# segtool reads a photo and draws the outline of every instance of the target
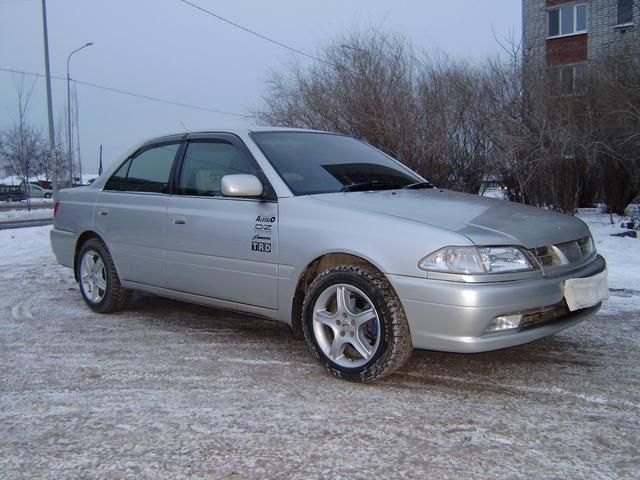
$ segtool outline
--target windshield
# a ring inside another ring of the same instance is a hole
[[[425,181],[405,167],[371,146],[350,137],[334,134],[302,132],[276,131],[274,132],[255,132],[251,134],[252,138],[294,194],[301,195],[359,190],[373,190],[401,188]]]

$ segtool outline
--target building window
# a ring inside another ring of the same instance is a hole
[[[633,21],[633,0],[618,0],[617,5],[617,25],[631,24]]]
[[[576,5],[570,5],[548,10],[548,37],[550,38],[581,33],[586,33],[587,29],[587,8],[586,4],[580,4]]]
[[[556,69],[556,74],[555,76],[557,84],[557,92],[561,95],[573,95],[578,94],[583,91],[584,65],[573,65],[569,66],[564,66]]]

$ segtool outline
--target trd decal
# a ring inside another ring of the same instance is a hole
[[[267,253],[271,253],[271,243],[263,242],[252,241],[252,251],[262,252]]]

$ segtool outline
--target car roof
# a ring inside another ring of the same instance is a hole
[[[249,127],[245,128],[237,127],[214,128],[205,130],[195,130],[155,137],[147,140],[144,144],[181,139],[193,135],[217,134],[222,133],[233,134],[239,136],[245,136],[248,134],[256,132],[302,132],[325,133],[333,133],[325,131],[301,128],[279,127],[260,126],[258,127]]]

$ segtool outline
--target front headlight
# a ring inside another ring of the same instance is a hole
[[[466,274],[506,273],[531,270],[535,269],[524,251],[517,247],[458,247],[453,246],[440,249],[423,258],[418,264],[419,268],[426,271]]]

